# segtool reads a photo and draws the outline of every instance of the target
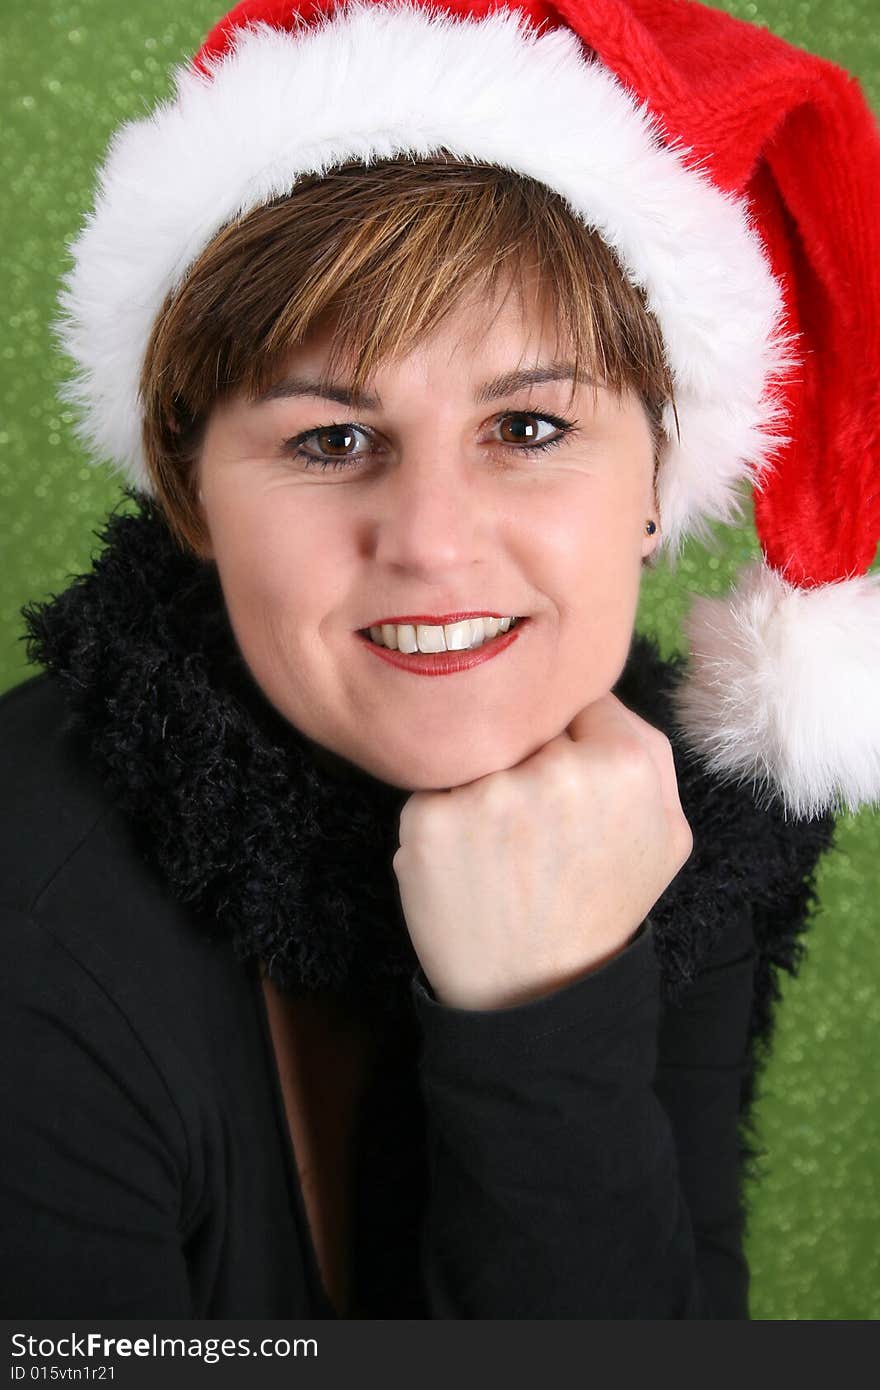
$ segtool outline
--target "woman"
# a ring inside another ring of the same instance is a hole
[[[134,124],[119,143],[62,299],[86,432],[127,473],[135,512],[111,517],[94,568],[49,603],[26,609],[31,658],[47,668],[2,701],[3,770],[17,797],[2,825],[6,1067],[3,1303],[11,1314],[38,1316],[748,1317],[743,1188],[756,1069],[770,1035],[778,967],[794,968],[819,856],[832,842],[836,801],[877,795],[864,772],[867,725],[836,758],[803,743],[798,703],[786,692],[796,759],[769,695],[718,682],[718,666],[667,662],[633,629],[642,567],[706,515],[729,516],[734,482],[780,447],[781,397],[766,393],[792,363],[781,293],[742,211],[656,139],[634,101],[559,28],[539,38],[514,18],[372,4],[296,19],[249,2],[220,22],[163,119]],[[615,246],[600,152],[614,131],[647,181],[616,190],[632,217]],[[767,565],[745,599],[779,604],[775,641],[815,610]],[[562,137],[562,113],[576,94],[607,124],[589,157]],[[560,137],[538,179],[516,151],[539,115]],[[298,126],[338,75],[331,136]],[[730,312],[711,340],[703,333],[708,292]],[[721,629],[713,660],[750,666]],[[690,222],[680,279],[666,252]],[[572,150],[581,164],[576,199],[565,197]],[[275,148],[271,112],[299,152]],[[766,773],[761,803],[740,775]],[[710,438],[713,463],[688,468]],[[557,83],[544,112],[529,99]]]

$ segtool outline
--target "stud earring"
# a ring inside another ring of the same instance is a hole
[[[656,530],[656,525],[653,520],[649,519],[646,524],[645,530],[648,535],[653,535]]]

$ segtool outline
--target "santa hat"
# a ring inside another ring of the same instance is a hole
[[[227,222],[343,162],[448,152],[520,172],[551,187],[609,244],[659,322],[675,389],[680,438],[669,407],[658,487],[663,544],[672,560],[688,536],[711,540],[710,522],[741,519],[743,482],[751,486],[762,559],[745,566],[727,595],[696,598],[684,623],[690,651],[686,674],[674,693],[675,718],[686,743],[720,776],[769,789],[797,819],[880,801],[880,573],[870,573],[880,529],[880,136],[858,83],[849,73],[754,26],[688,0],[562,0],[557,5],[357,0],[347,4],[243,0],[215,26],[192,62],[176,69],[174,97],[116,132],[101,170],[95,205],[73,243],[55,332],[78,369],[61,393],[77,407],[80,439],[142,491],[153,493],[142,453],[139,377],[148,338],[162,304],[215,233]]]

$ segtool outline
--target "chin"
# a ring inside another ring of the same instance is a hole
[[[375,777],[402,790],[413,791],[439,791],[465,785],[497,771],[510,769],[530,754],[531,749],[519,750],[511,749],[506,753],[502,750],[478,753],[472,750],[447,751],[442,752],[438,749],[435,756],[426,756],[423,748],[409,757],[399,756],[381,764],[368,765],[361,763]]]

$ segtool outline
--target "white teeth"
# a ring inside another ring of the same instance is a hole
[[[465,620],[445,625],[442,630],[445,635],[446,649],[451,651],[456,650],[466,650],[471,646],[473,637],[473,629],[471,620]]]
[[[376,644],[406,653],[422,652],[427,653],[474,649],[501,632],[507,632],[515,621],[513,616],[502,618],[481,618],[466,620],[444,625],[404,625],[385,624],[369,627],[370,637]]]
[[[440,626],[417,625],[416,636],[419,652],[430,653],[446,651],[446,645],[444,628]]]

